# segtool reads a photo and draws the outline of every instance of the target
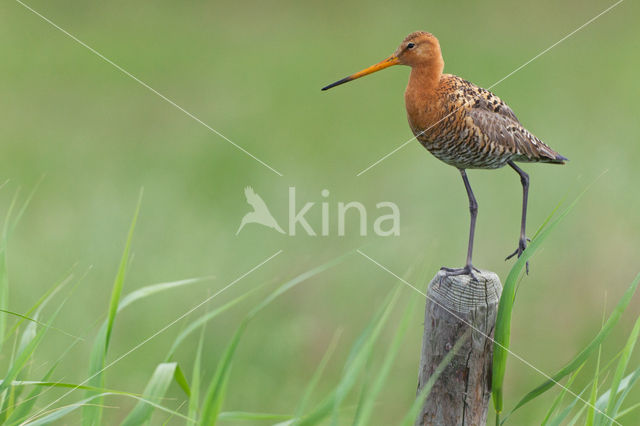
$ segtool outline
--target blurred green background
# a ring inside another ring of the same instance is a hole
[[[58,374],[69,382],[85,380],[96,323],[105,317],[113,280],[140,187],[145,191],[125,292],[156,282],[215,274],[214,280],[150,299],[118,317],[110,352],[113,359],[282,248],[283,253],[201,309],[210,309],[261,284],[283,281],[357,247],[422,289],[441,265],[463,266],[468,229],[467,199],[458,173],[430,155],[415,141],[361,176],[355,174],[412,137],[406,122],[403,94],[409,70],[399,66],[322,94],[321,87],[388,56],[408,32],[427,29],[440,39],[447,71],[486,88],[612,4],[606,1],[474,2],[271,2],[216,1],[94,2],[32,0],[29,5],[279,171],[278,176],[15,2],[2,2],[0,17],[0,179],[10,181],[0,192],[4,212],[19,187],[25,195],[45,176],[11,241],[8,253],[12,310],[23,312],[75,263],[78,274],[92,268],[65,307],[57,326],[84,339],[64,358]],[[599,330],[603,309],[610,309],[640,268],[639,170],[640,142],[638,2],[626,1],[492,89],[513,108],[525,126],[571,161],[566,166],[524,165],[532,180],[529,214],[530,236],[562,199],[571,200],[591,182],[596,182],[531,262],[531,275],[523,280],[514,313],[512,350],[549,374],[559,368]],[[225,409],[290,413],[337,328],[344,329],[337,352],[320,385],[323,392],[337,382],[349,346],[398,280],[355,253],[337,266],[283,296],[253,323],[239,348]],[[507,169],[468,173],[480,205],[474,264],[505,277],[512,263],[502,261],[517,245],[521,192],[518,175]],[[249,209],[242,190],[249,184],[263,197],[282,226],[286,226],[288,187],[295,185],[299,202],[316,202],[308,221],[319,230],[321,189],[330,190],[332,237],[286,236],[253,224],[235,236],[241,218]],[[379,404],[376,424],[393,424],[403,416],[415,395],[423,313],[421,299],[403,348]],[[181,322],[107,370],[107,387],[139,392],[181,328]],[[402,211],[400,237],[359,237],[356,220],[348,223],[346,237],[336,237],[336,202],[360,201],[369,209],[371,228],[378,201],[394,201]],[[206,329],[205,374],[209,374],[240,319],[269,289],[264,290],[214,322]],[[506,376],[506,408],[543,379],[539,374],[512,358]],[[40,374],[66,349],[72,338],[52,332],[44,342],[33,370]],[[616,353],[640,309],[636,300],[605,348],[605,355]],[[543,399],[519,411],[511,424],[537,424],[548,406]],[[133,404],[130,400],[110,400],[107,421],[120,420]],[[179,354],[179,362],[189,368],[197,343],[195,337]],[[400,305],[421,296],[407,287]],[[180,406],[181,391],[174,388],[170,405]],[[383,350],[391,335],[384,335],[379,347]]]

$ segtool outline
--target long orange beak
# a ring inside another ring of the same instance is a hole
[[[388,58],[378,63],[356,73],[333,83],[322,88],[321,90],[324,91],[336,86],[343,84],[378,71],[400,63],[398,57],[393,55]]]

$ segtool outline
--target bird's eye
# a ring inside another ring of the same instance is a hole
[[[411,49],[415,47],[415,43],[411,42],[407,44],[407,49]]]

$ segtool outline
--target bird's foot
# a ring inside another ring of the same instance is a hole
[[[517,255],[517,258],[519,258],[527,247],[527,243],[531,241],[529,238],[521,238],[519,241],[518,248],[512,253],[505,258],[505,261],[508,260]],[[526,270],[527,276],[529,273],[529,263],[527,260],[526,265]]]
[[[478,281],[478,276],[474,273],[481,271],[473,266],[474,265],[469,264],[462,268],[455,268],[441,267],[440,270],[445,272],[447,276],[452,276],[467,275],[471,276],[473,280]]]

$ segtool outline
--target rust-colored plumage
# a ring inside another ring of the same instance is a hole
[[[452,269],[444,268],[452,274],[473,274],[472,255],[477,204],[464,169],[494,169],[508,165],[519,174],[523,188],[523,205],[520,237],[518,247],[512,255],[521,255],[527,244],[525,232],[529,177],[514,162],[537,162],[563,164],[567,159],[556,152],[522,126],[513,111],[496,95],[457,76],[443,73],[444,64],[439,43],[436,37],[427,32],[417,31],[406,37],[393,55],[381,62],[323,88],[325,90],[394,65],[406,65],[412,68],[405,95],[405,101],[409,124],[418,141],[437,158],[460,170],[470,202],[471,225],[466,264],[464,268]]]

